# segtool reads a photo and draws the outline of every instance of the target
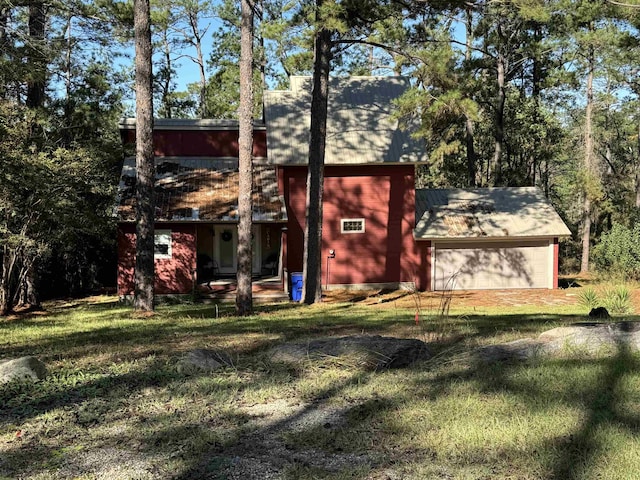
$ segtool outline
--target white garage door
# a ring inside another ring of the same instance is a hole
[[[553,256],[548,241],[544,241],[479,243],[467,244],[437,243],[435,247],[434,264],[434,290],[526,288],[550,288]]]

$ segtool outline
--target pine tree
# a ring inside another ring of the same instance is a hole
[[[304,289],[302,301],[307,304],[311,304],[321,301],[321,269],[322,221],[322,206],[324,171],[324,161],[326,141],[326,128],[329,90],[329,76],[331,67],[332,51],[333,46],[332,39],[333,32],[322,23],[326,20],[322,15],[323,0],[316,0],[316,18],[319,23],[318,29],[315,34],[314,45],[314,59],[312,101],[310,114],[311,118],[309,150],[306,205],[307,212],[304,239],[303,274]]]
[[[152,82],[152,56],[149,0],[134,0],[135,57],[136,83],[136,248],[135,293],[134,305],[137,310],[149,312],[154,310],[154,192],[155,171],[153,143],[153,105]]]
[[[238,113],[239,121],[239,189],[238,210],[239,214],[238,235],[238,253],[236,307],[236,313],[241,316],[246,316],[252,314],[252,191],[253,169],[252,160],[253,138],[253,40],[254,4],[249,0],[241,0],[241,51],[239,68],[240,72],[240,105]]]

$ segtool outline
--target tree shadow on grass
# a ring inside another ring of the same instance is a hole
[[[102,415],[115,414],[131,397],[148,388],[167,388],[172,395],[178,395],[187,377],[177,373],[166,356],[177,339],[188,338],[194,344],[207,345],[220,339],[267,331],[277,333],[277,338],[249,344],[242,354],[249,357],[286,338],[304,338],[330,334],[339,335],[363,331],[381,333],[395,330],[399,321],[413,322],[412,316],[405,313],[378,318],[376,312],[357,309],[349,310],[340,305],[331,307],[318,314],[313,310],[302,308],[294,312],[309,313],[309,318],[252,317],[245,319],[179,324],[167,316],[132,322],[121,328],[104,327],[57,337],[38,336],[31,347],[49,356],[74,355],[78,358],[97,348],[126,350],[143,345],[131,355],[146,355],[155,349],[154,343],[163,344],[164,353],[134,372],[109,374],[99,369],[85,379],[61,378],[42,384],[25,385],[16,390],[0,389],[0,416],[3,424],[18,424],[58,408],[64,408],[75,412],[86,402],[96,398],[110,399]],[[416,380],[406,394],[380,401],[368,400],[344,407],[341,415],[347,419],[344,428],[357,431],[363,421],[375,421],[417,396],[434,399],[454,394],[454,386],[462,381],[474,382],[480,393],[504,392],[512,394],[531,410],[542,408],[539,396],[546,395],[548,404],[574,406],[587,412],[584,423],[572,435],[554,438],[542,444],[527,446],[530,451],[540,450],[548,452],[554,463],[544,467],[556,478],[581,478],[588,475],[598,458],[607,449],[593,432],[609,425],[621,425],[631,433],[639,433],[640,418],[621,410],[620,405],[624,401],[619,386],[625,375],[639,373],[638,360],[626,345],[621,345],[614,359],[557,360],[559,366],[583,364],[606,367],[601,379],[585,390],[558,397],[532,381],[513,379],[519,369],[532,368],[528,363],[487,365],[468,357],[458,359],[462,346],[447,350],[451,345],[444,342],[440,362],[456,361],[460,364],[426,381],[419,374],[421,368],[430,369],[429,363],[416,366],[406,378]],[[263,427],[247,428],[247,416],[236,408],[228,412],[230,429],[220,438],[210,432],[220,430],[216,410],[201,423],[189,419],[176,426],[170,411],[165,419],[159,413],[152,418],[134,420],[153,426],[142,437],[140,451],[150,455],[156,452],[170,453],[176,450],[186,457],[186,468],[177,478],[201,478],[227,458],[252,450],[252,439],[287,432],[305,417],[341,398],[347,389],[355,383],[365,386],[373,374],[355,373],[312,395],[302,408]],[[467,348],[503,332],[514,332],[523,336],[539,331],[546,325],[576,321],[573,316],[510,315],[459,319],[468,330],[464,342]],[[289,370],[274,376],[274,367],[253,358],[254,363],[237,365],[238,375],[230,377],[216,387],[234,392],[257,388],[275,389],[295,383],[299,371]],[[26,461],[24,448],[7,448],[5,463],[16,464]],[[45,464],[51,450],[37,446],[33,452],[33,463]],[[190,393],[200,399],[216,395],[205,387],[191,387]],[[311,439],[325,427],[316,425],[301,429]],[[351,451],[366,453],[364,445],[352,445]],[[116,439],[124,446],[132,439],[125,435]],[[341,439],[338,431],[331,431],[328,438]],[[19,350],[3,346],[3,352],[15,352]],[[268,457],[268,445],[263,445],[262,453]],[[109,310],[100,313],[108,318]]]
[[[598,435],[598,430],[609,426],[623,429],[633,435],[640,435],[640,417],[621,410],[626,400],[623,395],[621,384],[625,376],[640,373],[640,359],[637,354],[633,354],[629,345],[624,343],[619,343],[616,355],[602,362],[605,370],[599,382],[593,386],[593,390],[587,398],[585,403],[586,417],[580,429],[569,436],[552,443],[549,447],[557,448],[559,453],[551,478],[559,480],[576,480],[588,477],[592,469],[610,446],[603,444],[601,435]]]
[[[372,373],[366,374],[358,372],[319,391],[300,408],[291,413],[257,428],[250,428],[246,431],[240,432],[236,439],[223,446],[217,445],[194,458],[192,465],[175,478],[175,480],[186,480],[206,478],[225,478],[224,474],[219,470],[221,466],[230,466],[229,459],[243,457],[253,459],[258,466],[255,471],[235,473],[245,475],[252,479],[261,478],[260,463],[269,464],[269,468],[282,471],[300,464],[306,466],[322,464],[322,451],[312,449],[305,453],[304,446],[300,448],[288,444],[285,437],[293,432],[315,431],[314,430],[332,428],[328,423],[307,420],[308,417],[313,417],[323,412],[336,398],[340,398],[348,388],[355,384],[362,385],[367,383]],[[339,418],[348,418],[350,407],[339,411]],[[371,460],[367,457],[362,459],[362,463],[366,465]],[[308,458],[311,451],[316,458]],[[345,465],[346,469],[354,465]],[[386,408],[394,408],[390,404]]]
[[[0,478],[4,475],[14,478],[65,468],[65,462],[77,469],[85,468],[79,458],[87,451],[106,449],[124,451],[130,457],[169,459],[176,456],[191,457],[192,451],[219,451],[224,438],[236,428],[241,430],[248,420],[239,412],[226,412],[226,418],[219,413],[228,400],[220,404],[215,397],[219,394],[233,399],[234,392],[247,392],[254,388],[276,389],[284,380],[295,381],[297,374],[295,370],[276,372],[271,369],[249,377],[243,373],[249,367],[241,364],[239,375],[232,369],[216,373],[204,372],[186,375],[178,372],[175,366],[157,358],[138,370],[121,374],[103,373],[98,376],[72,372],[62,374],[60,378],[49,378],[41,382],[14,382],[0,386],[0,432],[9,433],[7,429],[25,429],[24,440],[16,437],[14,441],[5,445],[0,460]],[[195,422],[189,411],[189,402],[196,398],[206,402],[207,397],[212,395],[210,411]],[[111,422],[123,423],[127,428],[117,427],[114,433],[96,440],[90,432],[98,428],[108,430]],[[48,430],[47,422],[61,422],[60,434],[52,438],[40,429]],[[79,451],[67,451],[69,446],[77,446]],[[146,399],[150,392],[164,392]],[[92,473],[79,470],[75,473]],[[232,425],[231,430],[223,425]]]
[[[550,431],[541,442],[527,445],[525,449],[504,447],[500,454],[505,458],[529,457],[537,459],[540,468],[547,472],[544,477],[559,480],[575,480],[594,477],[602,459],[613,446],[606,444],[606,436],[602,431],[610,427],[628,433],[631,437],[640,434],[640,415],[623,409],[630,400],[623,388],[625,377],[640,374],[640,354],[633,351],[629,344],[619,342],[612,356],[608,357],[590,355],[586,356],[578,351],[574,352],[579,358],[569,359],[565,358],[553,359],[536,358],[529,361],[500,362],[488,363],[467,355],[458,358],[446,372],[431,378],[429,382],[416,381],[412,386],[415,394],[434,401],[444,397],[456,395],[456,387],[462,383],[475,383],[475,391],[480,395],[508,395],[524,407],[523,415],[554,415],[554,409],[565,409],[581,412],[580,418],[584,418],[572,432],[561,427],[557,433],[553,431],[553,423],[549,424]],[[556,381],[562,380],[557,375],[567,375],[565,383],[559,391],[558,385],[545,385],[535,371],[546,367],[553,368]],[[571,376],[574,371],[588,368],[596,378],[585,386],[585,379],[575,381]],[[487,454],[480,448],[473,457],[482,458]],[[532,370],[529,375],[520,375],[527,370]],[[629,475],[628,471],[622,471],[621,475]],[[460,355],[458,350],[451,355]]]

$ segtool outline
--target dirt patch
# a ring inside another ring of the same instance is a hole
[[[406,308],[410,309],[416,306],[416,294],[423,309],[437,310],[440,304],[449,296],[451,305],[460,308],[541,305],[551,306],[576,305],[580,288],[571,289],[525,289],[503,290],[457,291],[447,293],[439,292],[421,292],[415,293],[407,291],[377,291],[357,292],[345,290],[327,292],[325,299],[328,302],[349,302],[367,305],[376,305],[382,307]]]

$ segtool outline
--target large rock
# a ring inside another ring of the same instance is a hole
[[[177,368],[179,372],[184,373],[211,372],[233,364],[231,357],[226,353],[219,351],[207,349],[196,349],[185,354],[177,363]]]
[[[299,363],[309,359],[316,360],[335,358],[336,359],[344,359],[345,363],[354,362],[362,366],[375,369],[404,367],[418,360],[429,358],[429,352],[426,344],[420,340],[389,337],[361,335],[312,340],[306,343],[294,343],[284,344],[274,347],[269,354],[272,361],[293,364]]]
[[[525,360],[544,353],[544,347],[542,343],[536,340],[529,338],[525,338],[505,343],[486,346],[479,348],[476,352],[476,358],[489,363],[494,362],[516,360]]]
[[[640,323],[634,322],[620,322],[616,323],[581,323],[565,327],[560,327],[544,332],[538,337],[539,341],[547,344],[546,348],[550,353],[565,348],[577,348],[589,352],[594,353],[605,348],[615,348],[622,347],[634,350],[640,350]]]
[[[20,380],[24,379],[33,380],[38,380],[44,378],[47,374],[46,366],[39,360],[35,357],[31,356],[27,356],[9,360],[0,361],[0,385],[16,379]]]
[[[487,346],[479,348],[475,353],[475,357],[480,360],[489,362],[496,361],[523,360],[538,356],[552,356],[575,349],[587,353],[597,353],[617,350],[623,348],[633,351],[640,351],[640,322],[619,322],[617,323],[580,323],[563,327],[558,327],[542,333],[537,339],[527,338],[506,343]]]

